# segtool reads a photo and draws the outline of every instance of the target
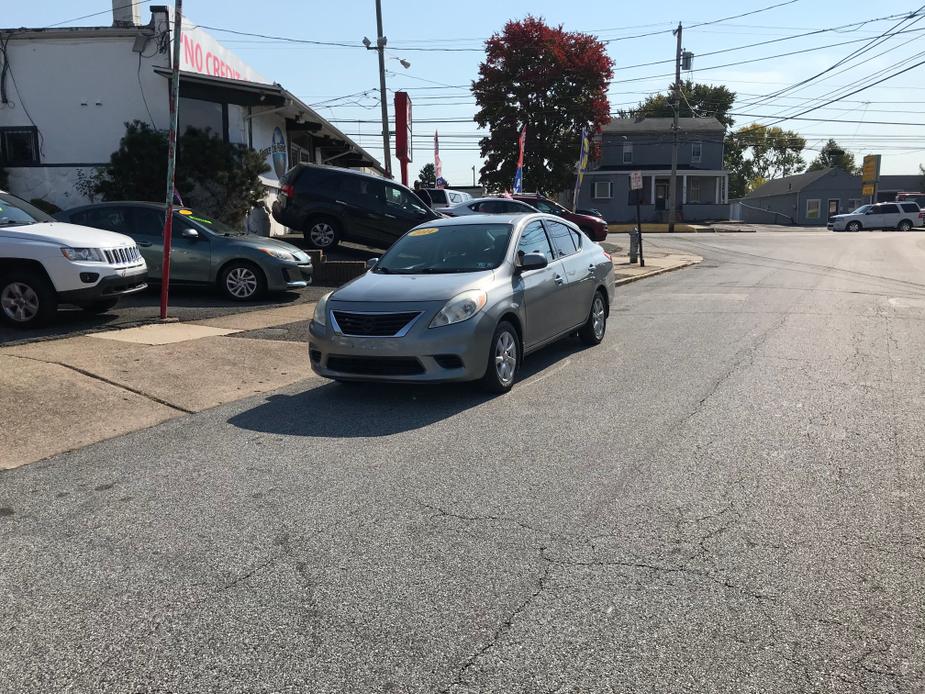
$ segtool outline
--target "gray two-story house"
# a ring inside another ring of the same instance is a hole
[[[600,139],[600,158],[595,168],[586,172],[579,194],[577,208],[598,208],[609,222],[634,222],[636,218],[635,196],[631,193],[630,180],[632,172],[640,171],[643,183],[640,214],[643,222],[667,222],[673,135],[673,118],[645,118],[640,120],[628,119],[614,119],[602,128]],[[692,222],[728,218],[728,174],[723,168],[723,154],[724,126],[713,118],[679,118],[679,142],[676,198],[678,211],[677,220]]]

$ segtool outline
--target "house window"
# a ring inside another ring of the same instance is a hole
[[[861,203],[859,199],[849,199],[847,205],[847,211],[851,212],[861,206]]]
[[[821,210],[821,199],[808,199],[806,202],[806,219],[819,219]]]
[[[38,140],[38,132],[36,127],[2,127],[0,131],[0,163],[13,166],[39,164],[40,160]]]
[[[622,164],[633,164],[633,144],[627,142],[623,143],[622,150]]]
[[[702,142],[694,142],[691,146],[691,163],[701,163],[702,157]]]
[[[702,203],[701,197],[702,181],[696,177],[690,177],[688,180],[687,203]]]
[[[594,181],[593,196],[594,199],[610,199],[612,196],[612,181]]]

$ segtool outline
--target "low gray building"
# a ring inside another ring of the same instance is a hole
[[[595,168],[586,172],[578,197],[577,208],[598,208],[609,222],[634,222],[636,218],[635,198],[630,187],[630,176],[634,170],[642,173],[641,217],[644,222],[667,222],[673,135],[673,118],[645,118],[640,120],[628,119],[614,119],[602,128],[600,143],[601,156]],[[728,175],[723,168],[724,125],[713,118],[679,118],[679,148],[676,196],[679,221],[701,221],[727,218],[729,213],[727,201]]]
[[[861,178],[837,168],[829,168],[770,180],[738,201],[733,206],[733,217],[749,223],[792,224],[812,226],[825,225],[829,216],[851,211],[865,202],[861,195]]]

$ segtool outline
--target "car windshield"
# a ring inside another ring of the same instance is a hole
[[[533,205],[532,206],[545,213],[559,215],[566,211],[563,207],[549,200],[538,199],[529,203]]]
[[[374,269],[375,273],[390,274],[433,274],[475,272],[497,268],[504,261],[513,229],[510,224],[454,224],[423,227],[412,230],[396,242],[381,258]]]
[[[176,211],[181,217],[181,218],[190,222],[202,229],[221,235],[228,236],[233,236],[244,235],[248,232],[242,228],[236,228],[218,220],[186,208],[181,208]]]
[[[0,227],[26,225],[43,222],[55,222],[56,220],[51,216],[28,203],[8,194],[0,194]]]
[[[873,205],[867,204],[861,206],[854,210],[851,214],[865,214],[872,206]]]

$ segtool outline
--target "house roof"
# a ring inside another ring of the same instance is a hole
[[[647,117],[637,121],[631,118],[617,118],[613,119],[601,129],[603,133],[627,134],[644,133],[671,133],[673,126],[673,118],[663,117]],[[679,131],[688,133],[697,132],[725,132],[725,127],[714,117],[706,118],[679,118]]]
[[[770,180],[745,196],[746,199],[770,197],[800,192],[811,184],[835,171],[833,166],[825,169],[817,170]]]

